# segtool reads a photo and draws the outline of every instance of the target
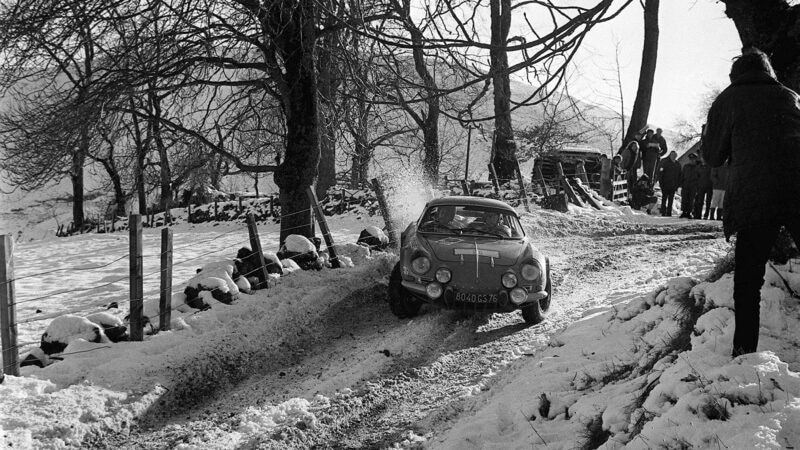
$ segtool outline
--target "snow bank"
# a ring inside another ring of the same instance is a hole
[[[263,359],[280,352],[282,342],[290,340],[340,299],[356,290],[375,285],[385,278],[394,262],[388,254],[377,254],[364,260],[364,264],[351,269],[324,270],[320,272],[298,272],[271,289],[258,291],[256,295],[242,297],[235,303],[196,313],[175,314],[172,330],[147,337],[144,342],[92,343],[84,339],[73,339],[61,355],[64,360],[43,368],[23,367],[21,377],[7,376],[0,390],[0,446],[19,448],[59,448],[80,446],[88,435],[98,432],[125,432],[137,417],[150,408],[163,404],[190,402],[219,385],[243,377]],[[250,414],[247,427],[262,429],[288,421],[306,420],[311,427],[314,421],[303,401],[296,399],[276,407],[274,411]],[[58,326],[59,335],[72,335],[75,327]]]
[[[728,275],[713,283],[699,283],[687,278],[676,278],[647,295],[639,297],[610,312],[578,322],[551,341],[551,347],[535,358],[514,367],[508,383],[485,398],[478,397],[470,403],[474,412],[428,444],[436,448],[526,448],[546,445],[550,448],[579,448],[590,440],[603,448],[797,448],[800,444],[800,342],[795,330],[800,329],[800,303],[787,291],[783,279],[793,288],[800,285],[800,274],[787,266],[776,266],[762,290],[760,351],[733,359],[731,355],[733,329],[732,276]]]

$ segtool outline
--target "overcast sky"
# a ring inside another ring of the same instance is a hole
[[[693,119],[698,113],[703,95],[708,92],[710,86],[727,86],[731,59],[740,53],[741,44],[733,22],[724,15],[724,5],[713,0],[661,0],[659,15],[660,28],[658,60],[649,123],[666,128],[674,128],[675,121],[682,117]],[[593,30],[579,56],[579,64],[582,81],[576,78],[570,89],[571,93],[586,100],[614,107],[620,96],[615,86],[610,86],[602,78],[613,76],[615,48],[615,42],[619,42],[620,59],[626,114],[630,114],[636,93],[641,58],[643,34],[643,11],[638,0],[634,0],[622,15],[610,23],[599,26]]]

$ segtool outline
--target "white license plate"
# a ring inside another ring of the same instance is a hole
[[[455,300],[460,302],[473,303],[497,303],[497,294],[477,294],[471,293],[455,292]]]

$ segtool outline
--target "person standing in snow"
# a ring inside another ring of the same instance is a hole
[[[698,219],[708,219],[708,217],[713,189],[713,186],[711,178],[711,172],[712,168],[701,158],[697,167],[699,176],[697,194],[694,207],[693,218]],[[705,215],[702,211],[705,204]]]
[[[641,149],[643,169],[644,174],[647,175],[651,182],[654,182],[656,175],[656,167],[659,160],[665,153],[662,150],[660,146],[659,140],[654,134],[653,129],[647,129],[645,137],[639,143]]]
[[[681,209],[682,213],[680,217],[690,219],[694,207],[694,203],[699,183],[699,174],[696,162],[697,158],[696,154],[693,153],[689,155],[689,161],[683,167],[681,181],[682,179],[681,196],[682,196]]]
[[[747,49],[732,64],[730,75],[731,84],[715,99],[709,112],[703,147],[704,156],[712,167],[720,167],[727,163],[729,168],[723,224],[726,239],[736,233],[734,285],[735,327],[732,356],[756,352],[759,339],[760,292],[769,255],[782,226],[786,227],[795,244],[800,243],[800,124],[800,96],[779,82],[767,56],[757,49]]]
[[[667,154],[668,152],[668,147],[665,139],[662,134],[663,133],[663,129],[657,127],[655,137],[659,144],[660,150],[660,152],[662,156]]]
[[[661,215],[667,217],[672,215],[674,196],[677,189],[681,186],[682,176],[682,167],[677,161],[677,152],[671,151],[669,156],[663,159],[659,164],[658,180],[661,190],[662,199],[661,204]]]
[[[709,219],[714,220],[722,220],[723,216],[724,198],[728,180],[728,168],[725,164],[721,166],[712,168],[711,174],[712,186],[713,188],[710,209]]]

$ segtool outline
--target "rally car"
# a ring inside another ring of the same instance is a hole
[[[429,201],[418,221],[410,223],[401,236],[400,259],[391,273],[388,292],[388,300],[392,313],[401,318],[415,317],[424,302],[444,308],[494,312],[511,312],[520,309],[525,322],[533,324],[541,322],[549,310],[552,290],[549,260],[533,245],[521,226],[517,212],[508,205],[500,201],[478,197],[445,197]]]

